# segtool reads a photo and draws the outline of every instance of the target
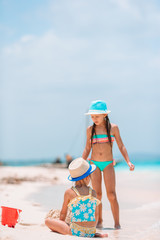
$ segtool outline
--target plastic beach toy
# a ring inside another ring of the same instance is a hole
[[[20,213],[22,210],[14,208],[7,207],[3,206],[1,206],[2,210],[1,222],[3,226],[8,225],[8,227],[12,227],[14,228],[16,224],[17,223],[18,223]]]

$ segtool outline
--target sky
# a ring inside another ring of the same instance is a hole
[[[104,0],[98,1],[92,0],[36,0],[32,1],[8,0],[0,0],[0,7],[0,114],[0,159],[43,159],[54,158],[58,156],[63,158],[67,152],[74,156],[81,156],[85,145],[86,126],[92,123],[89,117],[84,115],[92,101],[99,99],[106,101],[108,107],[111,111],[109,117],[111,121],[119,126],[121,136],[129,154],[140,153],[160,155],[159,139],[160,131],[159,125],[160,119],[159,103],[160,99],[160,2],[155,0]],[[120,153],[115,143],[113,150],[115,155],[119,157]]]

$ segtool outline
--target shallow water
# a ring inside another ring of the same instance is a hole
[[[160,171],[154,168],[152,169],[145,169],[138,168],[135,172],[131,172],[127,169],[121,171],[116,169],[116,188],[117,196],[120,207],[120,209],[124,210],[140,208],[144,208],[147,204],[148,207],[156,204],[155,198],[157,200],[158,191],[160,194]],[[41,188],[40,191],[30,196],[30,200],[31,199],[36,202],[39,202],[44,209],[48,210],[53,208],[57,209],[61,208],[63,202],[64,192],[75,184],[69,183],[67,184],[62,184],[46,186]],[[102,200],[103,208],[110,211],[110,205],[106,195],[106,191],[104,181],[102,181]],[[137,175],[135,180],[135,174]]]
[[[122,228],[121,230],[114,230],[113,225],[113,219],[109,203],[107,198],[104,183],[102,187],[103,197],[102,199],[103,209],[104,227],[101,231],[109,233],[109,239],[114,240],[159,240],[160,232],[160,171],[156,169],[150,169],[142,170],[138,169],[137,171],[133,172],[126,170],[122,171],[116,170],[117,189],[117,193],[120,210],[120,220]],[[62,205],[64,193],[67,188],[71,187],[71,184],[67,184],[65,185],[54,185],[46,187],[41,188],[39,192],[30,196],[30,200],[32,200],[40,203],[47,213],[51,209],[60,209]]]

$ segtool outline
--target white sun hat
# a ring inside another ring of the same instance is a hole
[[[78,181],[85,178],[85,177],[89,176],[92,172],[96,170],[96,165],[94,164],[89,164],[87,161],[80,157],[81,158],[78,158],[74,160],[70,163],[69,168],[70,175],[68,177],[69,180],[72,181]]]

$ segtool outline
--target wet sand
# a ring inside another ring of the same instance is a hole
[[[44,219],[47,213],[50,208],[60,208],[63,200],[63,191],[67,188],[71,186],[71,184],[67,183],[68,170],[64,169],[37,167],[0,167],[0,206],[5,206],[18,208],[22,210],[20,221],[15,228],[8,228],[10,227],[0,225],[0,240],[9,240],[48,239],[64,239],[64,236],[50,231],[44,224]],[[103,216],[104,218],[103,229],[98,229],[98,232],[104,232],[109,234],[108,239],[119,240],[158,240],[160,235],[160,169],[135,170],[133,173],[128,170],[116,170],[116,182],[117,194],[120,207],[120,220],[122,228],[121,230],[114,230],[113,225],[113,219],[108,201],[105,192],[105,188],[103,184],[103,197],[102,201],[103,205]],[[80,239],[77,237],[69,236],[65,236],[65,239]],[[59,191],[58,197],[57,198],[58,189]]]

